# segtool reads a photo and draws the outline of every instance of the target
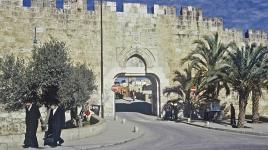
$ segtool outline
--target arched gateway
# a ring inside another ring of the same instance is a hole
[[[111,89],[111,87],[114,83],[115,79],[119,77],[141,77],[149,79],[151,83],[152,87],[152,94],[150,102],[151,104],[151,110],[148,110],[154,115],[160,116],[161,112],[161,108],[166,101],[161,92],[163,87],[167,84],[167,80],[164,74],[157,64],[157,61],[151,51],[147,49],[132,48],[130,49],[125,49],[119,50],[119,52],[116,63],[117,65],[110,69],[109,73],[104,75],[104,116],[111,116],[115,115],[115,100],[114,93]]]

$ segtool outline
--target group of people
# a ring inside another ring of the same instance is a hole
[[[172,120],[177,119],[177,116],[178,110],[176,106],[170,102],[166,104],[165,104],[163,108],[163,119],[166,120]],[[237,126],[236,122],[236,118],[235,109],[232,103],[230,105],[230,123],[233,128],[236,128]],[[211,116],[209,114],[205,113],[204,118],[205,120],[210,121]]]
[[[170,102],[166,104],[165,104],[163,108],[163,119],[166,120],[177,120],[178,118],[178,110],[177,105],[173,104],[175,103]]]
[[[52,147],[60,146],[64,141],[61,137],[61,130],[64,128],[65,124],[65,112],[64,107],[59,105],[59,101],[56,97],[52,102],[52,103],[47,106],[48,110],[47,118],[43,121],[45,125],[44,145],[48,145]],[[36,135],[39,119],[41,119],[41,115],[38,106],[30,99],[29,99],[25,101],[26,113],[26,131],[24,143],[23,147],[26,148],[32,147],[33,148],[38,148],[38,143]]]

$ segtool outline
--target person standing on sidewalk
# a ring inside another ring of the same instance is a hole
[[[134,102],[136,98],[136,96],[135,91],[132,91],[132,94],[133,98],[132,96]]]
[[[26,115],[26,131],[24,143],[23,148],[27,148],[30,147],[34,148],[38,148],[38,143],[36,135],[37,130],[38,126],[38,121],[41,116],[38,106],[36,106],[31,99],[27,99],[26,101],[25,99]]]
[[[234,129],[236,126],[236,120],[235,113],[235,109],[232,103],[230,104],[231,118],[231,124]]]
[[[59,101],[56,95],[55,97],[54,95],[52,103],[50,106],[50,110],[48,122],[48,130],[45,135],[45,139],[44,145],[48,145],[52,147],[61,146],[61,145],[64,141],[61,137],[61,131],[65,126],[65,111],[63,106],[59,105]],[[53,140],[45,140],[48,139],[48,138]]]

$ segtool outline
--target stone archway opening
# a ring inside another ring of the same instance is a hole
[[[153,74],[149,73],[144,74],[130,73],[119,73],[114,79],[114,84],[112,88],[114,92],[115,96],[115,112],[137,112],[149,115],[155,115],[159,116],[160,112],[160,91],[159,80],[157,76]]]
[[[160,115],[160,81],[156,74],[146,72],[148,66],[147,61],[149,60],[143,58],[139,53],[133,53],[121,60],[125,61],[122,65],[122,70],[114,78],[114,85],[111,87],[114,92],[115,101],[114,99],[115,108],[115,112],[139,112],[144,114],[155,115]]]

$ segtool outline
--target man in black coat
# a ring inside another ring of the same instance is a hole
[[[48,122],[48,128],[47,135],[51,135],[52,139],[53,137],[53,141],[52,143],[48,143],[47,145],[49,145],[53,147],[58,146],[59,146],[65,141],[60,137],[61,135],[61,131],[65,126],[65,111],[63,106],[59,106],[58,103],[55,103],[50,106],[51,108],[51,110]],[[46,143],[44,144],[46,145]]]
[[[36,135],[37,130],[38,126],[38,121],[41,116],[39,109],[31,100],[27,100],[25,101],[26,109],[26,131],[24,143],[23,147],[26,148],[30,147],[37,148],[38,148],[38,143]]]
[[[232,103],[230,104],[231,118],[231,124],[234,129],[236,126],[236,122],[235,113],[235,109]]]

